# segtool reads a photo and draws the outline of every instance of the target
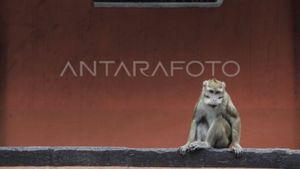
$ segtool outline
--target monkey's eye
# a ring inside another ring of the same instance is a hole
[[[209,93],[213,94],[215,92],[213,90],[209,90]]]
[[[216,94],[220,94],[220,91],[216,91]]]
[[[209,96],[208,95],[204,95],[205,98],[209,98]]]

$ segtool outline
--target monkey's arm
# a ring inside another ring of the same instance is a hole
[[[186,144],[185,144],[179,148],[179,152],[184,155],[186,152],[191,151],[188,149],[190,149],[189,145],[190,146],[192,142],[196,140],[197,121],[196,121],[194,117],[193,120],[192,120],[189,132],[188,138]]]
[[[187,141],[186,145],[191,144],[189,143],[193,142],[197,140],[196,136],[197,138],[197,126],[202,117],[204,116],[202,110],[200,109],[198,109],[198,105],[202,103],[200,103],[201,96],[200,98],[196,105],[195,106],[193,114],[193,117],[191,123],[189,132]]]
[[[192,120],[189,132],[188,139],[186,144],[188,144],[196,140],[196,134],[197,130],[196,132],[197,128],[196,130],[197,126],[197,121],[194,117],[193,120]]]
[[[240,142],[240,127],[241,129],[240,121],[240,117],[233,117],[232,119],[231,117],[232,132],[232,145],[239,144]]]
[[[188,137],[186,144],[180,147],[179,150],[181,154],[185,154],[188,151],[190,143],[194,142],[195,141],[196,141],[197,124],[198,123],[200,118],[201,118],[201,114],[197,112],[197,103],[194,110],[194,112],[193,119],[192,119],[189,132]]]
[[[237,155],[240,155],[242,151],[242,147],[240,145],[240,136],[241,126],[240,117],[238,112],[231,100],[229,96],[229,98],[227,106],[227,112],[229,116],[229,120],[231,124],[231,128],[232,132],[231,131],[232,137],[232,139],[231,146]]]

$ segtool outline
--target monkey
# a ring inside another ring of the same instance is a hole
[[[226,86],[225,82],[220,81],[214,78],[212,79],[206,80],[203,82],[202,91],[198,100],[195,106],[194,111],[193,117],[191,123],[187,141],[184,145],[179,148],[179,152],[184,155],[188,152],[193,151],[197,149],[214,148],[231,148],[237,157],[240,157],[242,153],[242,148],[240,142],[241,122],[239,112],[238,112],[225,88]]]

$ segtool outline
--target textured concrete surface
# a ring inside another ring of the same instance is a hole
[[[186,155],[182,155],[175,149],[151,149],[147,148],[141,149],[114,147],[110,148],[111,147],[0,147],[0,166],[51,166],[55,167],[62,166],[103,166],[143,167],[213,167],[242,167],[275,168],[281,168],[298,169],[300,166],[300,150],[280,149],[245,149],[241,158],[236,158],[233,152],[228,149],[217,149],[201,150],[190,153]]]

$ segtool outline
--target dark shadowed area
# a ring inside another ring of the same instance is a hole
[[[5,113],[6,113],[5,109],[6,105],[5,107],[6,95],[5,97],[6,89],[6,73],[7,75],[6,68],[6,58],[7,44],[8,40],[6,38],[6,29],[5,14],[5,10],[3,7],[3,3],[1,0],[0,5],[0,50],[0,143],[1,145],[5,145],[4,141],[5,139]]]
[[[294,35],[295,39],[295,59],[294,64],[295,72],[295,86],[298,86],[300,83],[300,45],[300,7],[300,1],[294,0],[293,7],[294,5],[294,13],[295,31]],[[300,89],[299,87],[295,87],[296,106],[297,110],[297,115],[298,115],[297,119],[300,119]],[[300,123],[298,123],[299,129],[300,127]]]

